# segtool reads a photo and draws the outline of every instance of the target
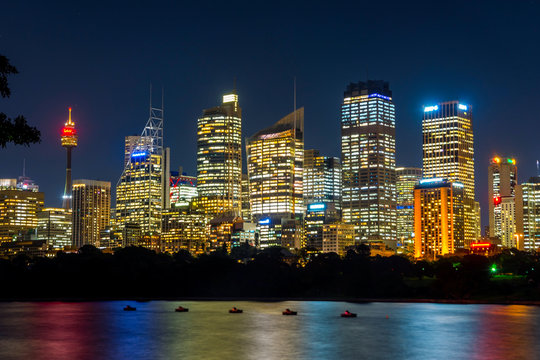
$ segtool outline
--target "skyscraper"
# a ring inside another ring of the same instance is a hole
[[[164,206],[163,199],[164,193],[168,193],[165,189],[169,182],[169,172],[166,159],[164,159],[163,138],[163,103],[160,108],[150,106],[150,116],[140,137],[136,139],[131,136],[125,138],[124,168],[116,189],[116,224],[122,229],[128,227],[132,233],[138,227],[142,236],[159,234],[161,227],[161,212]]]
[[[425,106],[422,126],[423,130],[423,177],[428,178],[444,178],[451,182],[458,182],[464,185],[464,222],[465,242],[457,246],[469,247],[470,243],[477,240],[477,222],[475,207],[474,149],[472,114],[472,107],[455,101],[451,101],[429,106]]]
[[[229,212],[239,215],[241,210],[242,153],[241,126],[241,109],[238,103],[238,95],[234,91],[223,96],[222,105],[203,111],[203,115],[198,119],[197,128],[197,175],[198,205],[206,214],[213,216]]]
[[[78,248],[88,244],[100,247],[100,232],[108,227],[110,223],[111,183],[106,181],[86,180],[75,180],[73,183],[73,245]]]
[[[528,182],[516,186],[515,191],[516,195],[515,200],[516,230],[516,239],[519,239],[520,249],[528,251],[538,251],[540,248],[540,176],[530,178]]]
[[[44,208],[39,212],[37,214],[37,240],[46,240],[47,245],[56,249],[61,249],[65,247],[70,247],[72,244],[72,213],[71,209],[67,210],[62,208]]]
[[[394,241],[396,237],[396,185],[395,162],[395,108],[388,82],[367,80],[367,82],[350,83],[345,90],[341,114],[341,137],[343,183],[342,196],[343,218],[344,222],[358,225],[358,240],[373,240]]]
[[[61,136],[61,142],[62,146],[66,149],[67,156],[66,171],[66,175],[65,188],[63,198],[63,203],[62,207],[67,210],[71,208],[72,187],[71,162],[71,157],[72,149],[78,145],[78,138],[74,123],[71,118],[71,108],[69,108],[69,116],[67,121],[62,129]]]
[[[185,209],[189,208],[191,201],[198,196],[197,187],[197,178],[195,177],[186,175],[179,172],[175,172],[171,171],[169,182],[169,186],[170,208],[181,208]]]
[[[453,183],[444,179],[438,178],[430,178],[420,180],[414,191],[415,236],[414,240],[415,248],[415,258],[423,257],[431,259],[435,259],[439,256],[454,253],[457,248],[462,248],[464,240],[464,219],[463,214],[464,208],[463,204],[464,192],[463,185],[457,182]]]
[[[414,242],[414,190],[415,186],[422,177],[422,169],[411,167],[398,167],[396,170],[397,206],[397,237],[402,246],[412,245]]]
[[[27,232],[37,227],[37,214],[43,208],[44,202],[44,194],[35,188],[31,190],[16,189],[16,179],[0,179],[0,243],[15,241]]]
[[[489,236],[499,238],[503,246],[508,247],[512,247],[514,234],[509,234],[509,230],[510,224],[515,222],[515,218],[511,219],[505,218],[507,216],[512,216],[514,212],[510,203],[514,202],[515,194],[515,188],[517,184],[517,167],[515,159],[496,156],[491,159],[488,171],[488,190],[489,212],[489,227],[490,231]],[[505,204],[505,211],[503,211],[503,201]]]
[[[326,156],[321,156],[317,149],[304,150],[304,200],[306,206],[312,203],[321,202],[333,202],[336,210],[341,211],[341,196],[342,180],[341,163],[339,158]]]
[[[304,212],[303,189],[304,132],[304,109],[300,108],[280,120],[270,127],[262,130],[247,139],[247,157],[251,210],[252,218],[264,227],[261,230],[261,246],[281,245],[281,230],[284,226],[288,228],[288,236],[293,228],[298,230],[302,228],[301,217]],[[301,234],[295,232],[293,242],[298,242],[297,247],[300,247]],[[293,240],[287,240],[289,244]]]

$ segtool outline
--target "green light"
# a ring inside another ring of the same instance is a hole
[[[495,264],[493,266],[492,264],[490,271],[494,273],[497,272],[497,268]]]

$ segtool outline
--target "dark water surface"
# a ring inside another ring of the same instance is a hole
[[[340,302],[267,302],[195,301],[191,302],[155,301],[143,303],[121,301],[117,302],[46,303],[0,303],[0,359],[296,359],[540,359],[540,308],[529,306],[382,303],[355,304]],[[340,318],[338,314],[347,309],[358,314],[358,318]],[[281,311],[287,307],[299,312],[298,316],[282,316]],[[244,314],[229,314],[227,309],[236,306],[244,310]],[[189,313],[175,313],[174,308],[180,305],[190,308]],[[126,312],[121,309],[127,304],[138,307],[136,312]]]

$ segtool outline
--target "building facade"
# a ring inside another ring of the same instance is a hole
[[[358,232],[358,239],[364,241],[396,241],[396,185],[395,162],[395,108],[388,82],[370,80],[366,82],[352,83],[346,87],[341,112],[341,137],[343,185],[342,196],[343,220],[347,223],[356,224]]]
[[[44,208],[39,212],[37,214],[37,235],[36,233],[37,240],[45,240],[48,246],[57,249],[61,249],[72,246],[72,209],[67,210],[63,208]]]
[[[465,239],[464,243],[458,243],[458,245],[468,248],[471,243],[477,241],[478,229],[478,219],[476,218],[475,203],[474,151],[472,112],[471,106],[454,101],[450,101],[424,107],[422,127],[423,131],[423,177],[428,178],[444,178],[451,182],[458,182],[464,185],[464,199],[465,225],[464,223]]]
[[[342,256],[346,255],[346,248],[355,245],[355,225],[351,224],[335,223],[333,224],[327,224],[323,225],[322,234],[322,252],[326,253],[331,252],[337,253],[338,255]]]
[[[307,206],[306,214],[304,222],[305,222],[305,227],[304,231],[305,239],[304,243],[302,247],[314,248],[320,251],[323,251],[323,231],[324,225],[340,222],[341,218],[339,212],[336,208],[333,202],[325,203],[327,202],[320,202],[318,203],[312,203]]]
[[[203,115],[198,119],[197,128],[197,164],[198,198],[199,208],[209,215],[214,216],[230,212],[240,215],[241,207],[242,154],[242,139],[241,128],[242,116],[237,93],[233,92],[223,96],[222,105],[203,111]]]
[[[304,187],[304,201],[306,206],[313,203],[324,202],[329,202],[334,203],[335,208],[341,212],[341,204],[342,172],[340,159],[336,157],[321,156],[318,150],[312,149],[304,150],[304,177],[303,181]]]
[[[516,186],[515,208],[516,216],[516,240],[519,244],[520,250],[533,251],[538,251],[540,248],[540,177],[533,177],[527,182]]]
[[[162,220],[161,251],[168,253],[175,253],[181,250],[189,251],[193,255],[202,254],[205,250],[205,243],[208,237],[208,217],[203,214],[194,214],[178,209],[167,209],[163,211]]]
[[[0,243],[16,241],[18,239],[22,239],[26,233],[37,228],[37,215],[43,207],[44,203],[44,196],[43,192],[23,190],[11,187],[10,184],[16,185],[16,181],[14,178],[12,182],[6,181],[2,181],[6,186],[0,187]]]
[[[463,248],[464,238],[464,186],[460,183],[453,183],[447,180],[439,178],[421,179],[419,184],[415,186],[414,195],[415,230],[415,258],[421,257],[434,260],[440,256],[454,253],[456,249]]]
[[[183,175],[178,172],[171,172],[169,182],[169,186],[170,208],[179,208],[188,209],[192,201],[197,198],[198,194],[197,187],[197,178],[192,176]]]
[[[504,247],[504,242],[513,241],[503,234],[503,224],[510,222],[515,222],[515,219],[507,219],[503,218],[503,211],[502,207],[503,199],[507,207],[510,201],[514,201],[515,195],[515,188],[517,184],[517,167],[515,159],[496,156],[491,159],[488,171],[488,187],[489,221],[489,227],[490,231],[489,236],[493,238],[499,238]],[[506,211],[504,215],[509,215]],[[503,235],[505,240],[503,242]],[[513,237],[513,233],[510,237]]]
[[[412,246],[414,243],[414,189],[422,177],[422,169],[413,167],[398,167],[396,170],[397,207],[397,235],[398,241],[403,247]]]
[[[261,226],[260,233],[261,248],[271,244],[282,245],[280,229],[283,224],[290,236],[290,227],[293,222],[295,230],[294,241],[301,238],[301,233],[303,228],[302,217],[304,212],[303,185],[304,137],[303,131],[304,109],[300,108],[277,122],[272,126],[258,132],[246,140],[247,158],[251,211],[252,218]],[[287,243],[293,241],[288,239]]]
[[[73,240],[73,245],[78,248],[88,244],[93,246],[100,247],[101,232],[110,226],[111,191],[111,182],[90,180],[83,179],[73,181],[73,226],[72,232]]]

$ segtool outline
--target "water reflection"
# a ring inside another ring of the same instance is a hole
[[[382,359],[528,359],[540,354],[540,346],[535,340],[540,321],[540,308],[523,306],[424,304],[377,303],[357,304],[337,302],[160,302],[129,303],[138,308],[134,313],[121,310],[128,302],[62,303],[0,303],[0,359],[7,359],[288,359],[355,359],[359,358]],[[346,309],[358,313],[357,319],[343,319],[338,315]],[[298,311],[298,316],[281,316],[285,307]],[[227,310],[233,306],[245,309],[243,314],[229,314]],[[191,308],[188,313],[175,313],[173,309],[179,305]]]

